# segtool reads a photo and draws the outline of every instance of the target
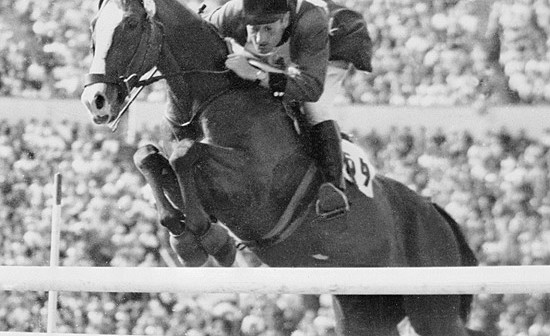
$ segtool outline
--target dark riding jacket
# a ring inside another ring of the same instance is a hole
[[[297,12],[297,0],[290,0],[289,4],[291,8],[289,25],[283,37],[283,43],[288,41],[290,59],[300,72],[286,75],[286,86],[284,90],[284,99],[289,102],[316,102],[323,92],[324,85],[329,56],[329,37],[327,13],[324,9],[304,0]],[[244,46],[247,41],[247,32],[244,20],[242,0],[231,0],[210,14],[205,18],[217,28],[222,36],[234,38],[239,44]]]

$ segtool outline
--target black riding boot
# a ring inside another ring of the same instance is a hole
[[[318,199],[316,203],[317,214],[326,217],[332,217],[349,210],[349,203],[345,193],[345,182],[343,174],[343,154],[341,144],[341,138],[338,126],[335,121],[329,120],[315,125],[312,128],[310,133],[312,145],[312,153],[320,168],[324,181],[319,190]]]

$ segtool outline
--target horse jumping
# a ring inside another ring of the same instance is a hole
[[[178,141],[169,159],[154,146],[149,145],[139,149],[134,156],[134,161],[154,191],[161,224],[170,231],[172,247],[188,266],[201,266],[211,254],[224,266],[232,265],[235,254],[235,242],[217,220],[222,222],[265,263],[273,267],[394,267],[425,266],[477,266],[477,261],[455,221],[443,210],[398,182],[369,171],[369,166],[363,163],[347,165],[351,177],[362,174],[364,186],[371,188],[372,194],[367,196],[357,183],[348,183],[347,192],[351,211],[332,217],[320,217],[316,213],[314,205],[321,179],[301,135],[297,133],[282,104],[265,89],[239,79],[224,68],[227,46],[214,29],[198,15],[176,0],[103,0],[92,23],[94,55],[82,99],[96,124],[109,125],[116,121],[131,90],[164,78],[168,85],[169,106],[166,115],[171,132]],[[369,335],[398,336],[396,325],[406,316],[418,334],[425,336],[462,336],[478,334],[464,327],[472,300],[470,295],[344,296],[334,298],[340,335]],[[162,75],[145,80],[139,79],[155,66]]]

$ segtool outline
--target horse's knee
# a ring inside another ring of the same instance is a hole
[[[147,166],[148,161],[150,161],[152,157],[152,155],[156,154],[160,154],[158,148],[153,145],[149,144],[138,148],[133,157],[134,163],[140,170],[146,166]]]
[[[149,177],[156,178],[160,178],[164,171],[169,171],[171,170],[169,162],[167,158],[153,145],[149,144],[139,148],[135,153],[133,157],[134,163],[141,173],[149,180]]]

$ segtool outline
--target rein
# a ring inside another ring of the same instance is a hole
[[[97,83],[110,83],[125,88],[127,93],[130,97],[118,114],[114,121],[113,120],[109,126],[112,132],[116,131],[123,115],[125,114],[130,106],[145,87],[159,81],[164,79],[193,74],[225,74],[230,71],[227,69],[219,71],[209,70],[194,70],[180,71],[164,75],[160,75],[154,76],[158,69],[155,68],[149,78],[140,81],[135,73],[125,78],[122,76],[115,80],[110,79],[104,74],[87,74],[84,87]],[[222,90],[221,94],[217,94],[212,98],[217,98],[227,92]],[[199,108],[199,110],[203,110],[206,104],[202,104]],[[205,103],[211,103],[214,99],[210,99]],[[196,111],[193,115],[197,115]]]

